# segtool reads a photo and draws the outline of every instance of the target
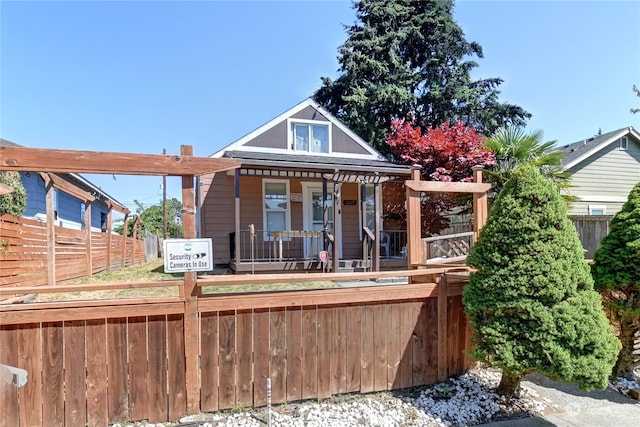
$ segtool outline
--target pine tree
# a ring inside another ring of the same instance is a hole
[[[321,88],[313,95],[316,100],[381,152],[389,152],[384,142],[394,118],[411,119],[425,128],[434,128],[447,121],[452,123],[460,121],[486,135],[499,127],[511,124],[522,125],[531,115],[518,106],[499,102],[497,88],[503,81],[499,78],[472,80],[469,72],[479,64],[469,59],[483,56],[482,48],[478,43],[466,41],[463,31],[453,18],[453,0],[412,1],[408,0],[361,0],[354,3],[357,21],[347,28],[348,38],[339,49],[340,76],[335,81],[324,76]]]
[[[471,276],[463,297],[466,312],[472,326],[474,343],[473,357],[503,370],[498,393],[517,396],[522,375],[533,372],[539,372],[551,378],[577,383],[582,389],[605,388],[621,344],[614,336],[603,311],[599,294],[593,290],[593,284],[588,265],[584,262],[582,248],[575,228],[567,216],[567,208],[555,185],[543,177],[533,165],[523,165],[514,171],[495,203],[468,260],[468,265],[477,269]]]
[[[631,190],[627,201],[611,221],[609,234],[602,240],[601,246],[595,253],[592,269],[596,289],[602,294],[606,306],[612,313],[619,329],[619,337],[622,343],[622,347],[616,366],[616,374],[630,377],[636,365],[634,353],[634,335],[640,331],[640,182]]]

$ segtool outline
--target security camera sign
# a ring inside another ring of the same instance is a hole
[[[164,269],[166,273],[183,272],[206,271],[213,270],[212,253],[212,238],[204,239],[168,239],[164,240]]]

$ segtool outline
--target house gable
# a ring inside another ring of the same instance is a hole
[[[213,154],[212,157],[222,157],[227,151],[282,154],[301,156],[337,156],[347,158],[357,158],[373,160],[383,160],[383,156],[374,149],[311,98],[309,98],[219,151]],[[308,126],[319,127],[324,133],[325,143],[319,148],[309,147],[312,138],[308,138],[307,149],[303,150],[294,141],[294,133],[299,129],[304,129]]]
[[[613,215],[620,209],[634,185],[640,181],[640,135],[633,128],[629,127],[601,135],[566,146],[561,149],[565,154],[565,160],[564,169],[571,173],[571,183],[570,194],[577,199],[569,207],[571,215],[594,215],[598,214]]]

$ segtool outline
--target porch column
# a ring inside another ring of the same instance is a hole
[[[381,196],[381,187],[379,182],[375,182],[374,185],[374,231],[375,239],[373,251],[373,257],[372,255],[374,261],[373,268],[374,271],[380,271],[380,245],[381,241],[382,221],[381,213],[382,209]]]
[[[323,213],[323,250],[327,251],[328,247],[328,243],[326,238],[326,234],[328,231],[328,224],[329,220],[328,213],[328,190],[327,179],[323,177],[322,183],[322,187]]]
[[[366,198],[366,184],[363,179],[360,183],[360,209],[362,233],[362,256],[365,270],[366,268],[367,262],[373,262],[373,260],[369,260],[369,251],[368,242],[370,241],[367,231]],[[368,267],[371,269],[371,265]]]
[[[236,168],[234,175],[235,201],[235,223],[234,246],[234,255],[236,266],[240,263],[240,169]]]
[[[336,227],[337,219],[339,216],[339,212],[341,204],[341,183],[338,181],[334,181],[334,196],[333,200],[334,220],[334,227],[333,238],[334,236],[332,251],[332,272],[338,272],[339,259],[339,255],[340,237]]]

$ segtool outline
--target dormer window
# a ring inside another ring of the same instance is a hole
[[[627,149],[628,151],[628,137],[625,136],[620,139],[620,150],[626,151]]]
[[[291,142],[290,146],[293,151],[308,153],[323,153],[328,154],[330,151],[331,139],[330,124],[326,122],[306,121],[291,121],[290,132],[291,138]]]

